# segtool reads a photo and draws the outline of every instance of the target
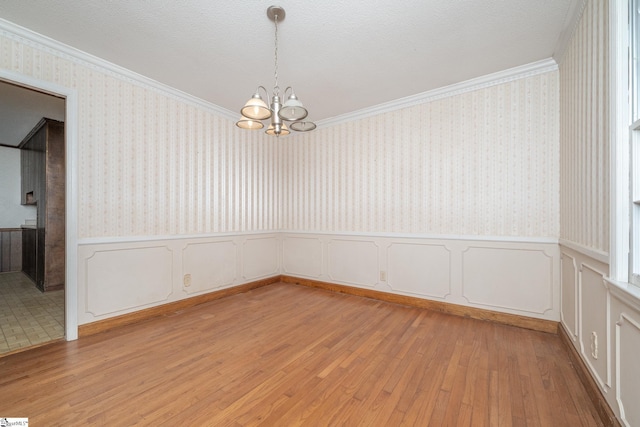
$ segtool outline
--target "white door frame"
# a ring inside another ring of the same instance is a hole
[[[65,199],[65,339],[69,341],[78,339],[78,267],[77,263],[78,243],[77,229],[78,205],[77,139],[78,135],[78,95],[76,90],[7,70],[0,69],[0,80],[53,95],[65,98]]]

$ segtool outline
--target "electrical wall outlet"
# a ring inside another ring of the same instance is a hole
[[[385,281],[387,280],[387,276],[386,271],[380,271],[380,281]]]
[[[598,338],[597,334],[594,330],[591,334],[591,355],[594,359],[598,360]]]
[[[183,278],[183,282],[185,287],[189,287],[191,284],[191,279],[192,281],[191,274],[185,274]]]

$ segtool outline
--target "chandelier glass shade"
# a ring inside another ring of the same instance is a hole
[[[284,20],[285,14],[284,9],[278,6],[270,6],[267,10],[267,16],[275,23],[275,69],[274,73],[275,83],[271,96],[263,86],[258,86],[255,93],[247,102],[241,110],[241,118],[235,124],[242,129],[255,130],[264,128],[263,120],[271,120],[266,132],[268,135],[283,136],[287,135],[291,132],[284,122],[290,122],[290,128],[298,132],[310,131],[316,128],[315,123],[308,121],[300,121],[307,117],[308,112],[296,95],[292,87],[288,87],[281,93],[278,84],[278,21]],[[286,99],[283,105],[281,101],[281,96]],[[261,94],[261,90],[264,91],[265,99]]]

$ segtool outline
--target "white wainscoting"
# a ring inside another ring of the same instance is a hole
[[[212,290],[213,289],[231,285],[237,277],[238,253],[238,245],[232,239],[216,241],[188,243],[184,245],[182,252],[182,271],[183,283],[185,280],[185,275],[190,275],[190,285],[184,288],[185,292],[193,295]]]
[[[140,238],[135,241],[120,239],[105,239],[81,242],[79,246],[79,325],[187,298],[193,296],[278,275],[280,270],[279,247],[279,233],[244,234],[240,233],[199,237],[163,238]]]
[[[567,330],[569,336],[575,343],[578,338],[578,269],[575,257],[563,252],[561,254],[561,320]]]
[[[342,238],[333,238],[327,243],[328,275],[330,281],[340,283],[348,283],[363,287],[374,287],[378,281],[378,269],[380,254],[379,248],[375,240],[357,239],[344,237]]]
[[[283,242],[283,270],[288,274],[318,279],[322,276],[324,260],[323,251],[323,241],[318,237],[301,237],[289,236]]]
[[[173,249],[165,245],[159,245],[154,243],[147,246],[139,246],[117,249],[110,247],[92,251],[84,261],[86,282],[92,285],[87,287],[86,300],[86,312],[96,317],[115,313],[122,310],[133,309],[142,305],[158,303],[167,300],[172,293],[171,278],[174,270]]]
[[[276,235],[264,237],[248,237],[242,243],[242,253],[245,260],[242,264],[242,278],[246,281],[251,281],[266,277],[279,275],[280,265],[278,256],[279,240]]]
[[[417,237],[401,235],[356,233],[350,234],[336,234],[284,232],[282,236],[282,274],[435,300],[555,321],[560,320],[560,269],[558,245],[554,242],[491,238]]]
[[[640,425],[640,388],[640,364],[638,360],[640,353],[640,313],[635,309],[617,299],[612,306],[613,316],[616,320],[615,325],[615,343],[614,352],[616,360],[616,401],[619,406],[621,420],[629,426],[636,426]]]
[[[542,316],[546,313],[553,311],[554,303],[554,274],[558,274],[558,267],[554,267],[554,258],[558,258],[554,251],[549,252],[539,248],[535,249],[511,247],[485,247],[474,244],[463,251],[462,255],[463,289],[463,296],[470,304],[501,309],[509,309]]]
[[[578,284],[580,297],[579,304],[579,320],[580,324],[579,341],[582,356],[591,369],[602,390],[607,393],[611,387],[611,367],[609,355],[610,328],[609,324],[610,296],[607,282],[603,279],[606,275],[605,270],[581,260],[579,272],[580,272]]]
[[[561,323],[572,339],[573,343],[603,394],[623,425],[632,426],[640,425],[640,387],[640,365],[637,360],[640,353],[640,299],[634,297],[606,279],[608,275],[609,265],[589,255],[588,249],[581,251],[577,245],[566,246],[561,243],[560,248],[562,269],[561,280],[562,294],[561,309]]]
[[[387,247],[387,283],[394,292],[443,300],[451,293],[451,251],[443,244],[408,243],[394,242]]]

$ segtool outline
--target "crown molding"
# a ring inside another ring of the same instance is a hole
[[[212,113],[232,121],[237,119],[238,114],[217,105],[157,81],[65,44],[8,21],[0,18],[0,35],[9,39],[74,63],[105,74],[123,81],[128,82],[198,108],[204,109]]]
[[[145,88],[185,103],[205,110],[234,122],[237,118],[237,113],[230,111],[215,104],[184,92],[85,52],[0,18],[0,35],[12,40],[113,77]],[[557,70],[558,66],[553,58],[543,60],[494,73],[451,85],[402,98],[342,115],[318,121],[318,128],[328,127],[385,113],[492,86]]]
[[[318,121],[317,124],[318,128],[322,128],[362,119],[389,112],[457,95],[541,74],[558,70],[558,66],[554,59],[550,58],[497,72],[451,85],[402,98],[342,115]]]
[[[570,41],[578,26],[587,4],[587,0],[572,0],[572,1],[566,15],[562,31],[559,37],[554,51],[553,58],[559,65],[563,59]]]

